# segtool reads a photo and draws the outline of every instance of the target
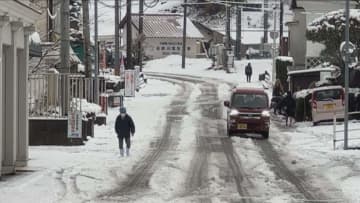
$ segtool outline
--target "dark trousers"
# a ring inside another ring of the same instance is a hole
[[[122,149],[123,149],[123,144],[124,140],[125,140],[127,148],[130,149],[131,144],[130,137],[129,135],[129,137],[119,136],[118,135],[119,144],[119,148]]]
[[[249,74],[246,75],[247,82],[251,82],[251,75]]]

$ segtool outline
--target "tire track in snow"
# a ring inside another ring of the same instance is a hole
[[[178,135],[178,131],[181,126],[182,122],[182,117],[187,114],[186,109],[186,104],[190,96],[193,88],[189,86],[189,84],[164,78],[156,78],[162,80],[180,85],[183,89],[177,93],[170,105],[171,109],[167,113],[165,126],[161,136],[156,142],[152,144],[153,150],[149,152],[149,154],[141,160],[139,165],[135,168],[133,173],[128,177],[126,181],[120,183],[118,188],[114,190],[98,196],[98,198],[103,199],[116,199],[117,197],[121,197],[121,199],[134,200],[136,199],[146,192],[149,187],[149,183],[158,163],[160,158],[164,152],[173,148],[176,143],[173,142],[173,139]]]

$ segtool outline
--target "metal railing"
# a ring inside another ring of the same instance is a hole
[[[94,91],[95,91],[95,83],[98,82],[99,93],[105,93],[105,81],[102,79],[86,78],[82,75],[51,73],[47,73],[43,74],[35,74],[29,75],[28,82],[29,91],[28,93],[29,117],[42,117],[63,118],[67,117],[69,110],[76,108],[81,111],[81,100],[85,100],[92,103],[96,102]]]
[[[335,113],[337,112],[334,112],[333,117],[333,147],[334,151],[336,147],[336,142],[343,141],[345,141],[343,137],[343,139],[337,139],[336,136],[337,133],[344,132],[344,130],[337,130],[336,125],[337,127],[337,115],[340,115]],[[352,115],[356,115],[360,114],[360,111],[356,111],[358,112],[350,112],[347,114]],[[358,129],[348,129],[348,132],[360,131],[360,128],[356,128]],[[360,137],[356,138],[348,138],[348,140],[360,140]]]

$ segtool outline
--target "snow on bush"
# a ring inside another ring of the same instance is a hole
[[[94,113],[94,114],[98,114],[102,112],[100,106],[94,103],[90,103],[85,99],[73,98],[71,106],[76,108],[78,110],[84,113],[82,114],[84,115]]]
[[[334,11],[333,11],[326,14],[318,18],[317,18],[310,23],[308,27],[308,31],[313,32],[319,32],[323,30],[344,30],[345,28],[345,13],[343,9],[340,10]],[[353,25],[359,24],[360,20],[360,10],[356,9],[350,9],[350,24]]]

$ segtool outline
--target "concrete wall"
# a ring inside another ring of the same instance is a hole
[[[306,28],[307,24],[305,11],[304,9],[298,8],[299,9],[294,9],[294,14],[292,22],[295,22],[290,24],[289,25],[289,56],[293,57],[295,66],[304,66],[305,68],[306,56],[306,47],[307,43],[306,32]]]

